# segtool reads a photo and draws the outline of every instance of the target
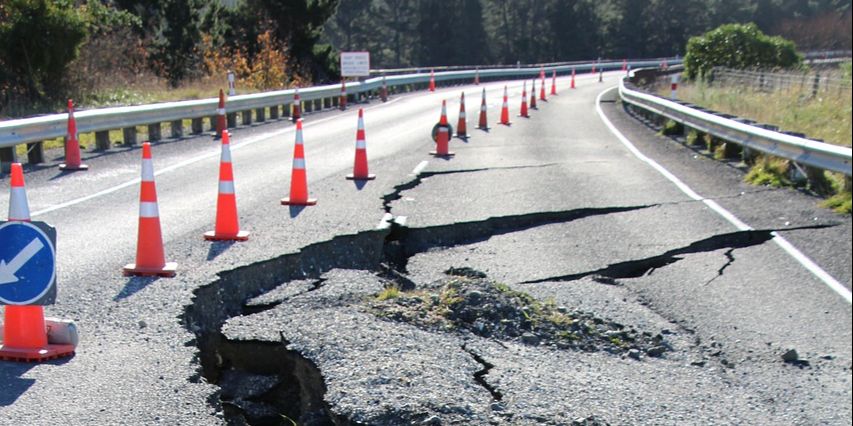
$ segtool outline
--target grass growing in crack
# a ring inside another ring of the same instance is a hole
[[[386,288],[376,296],[376,300],[382,301],[394,299],[400,296],[400,291],[399,287],[395,286],[391,286]]]
[[[545,345],[563,349],[578,349],[588,351],[601,350],[616,354],[623,353],[631,349],[646,350],[660,344],[660,340],[653,342],[650,333],[642,333],[612,321],[605,320],[587,312],[573,311],[561,306],[552,298],[540,300],[527,293],[515,290],[507,285],[482,278],[473,278],[466,276],[453,276],[431,289],[400,291],[392,298],[377,297],[366,299],[368,310],[378,317],[387,320],[409,323],[431,331],[471,333],[482,337],[518,341],[523,344],[536,346]]]

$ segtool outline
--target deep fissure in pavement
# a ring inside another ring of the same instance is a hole
[[[491,394],[493,399],[497,401],[501,401],[503,397],[502,393],[495,387],[491,385],[486,381],[485,377],[494,366],[494,365],[485,360],[483,357],[464,345],[462,345],[461,349],[466,352],[478,363],[483,366],[483,368],[474,373],[474,380]]]
[[[219,274],[219,280],[195,290],[193,301],[185,310],[183,317],[184,325],[196,335],[195,342],[199,349],[200,374],[210,383],[224,386],[211,403],[221,406],[229,422],[257,425],[278,424],[287,418],[301,425],[343,425],[356,424],[350,419],[336,415],[324,400],[325,388],[322,373],[314,363],[296,351],[289,350],[283,336],[280,342],[232,341],[225,338],[220,329],[228,319],[240,315],[260,312],[275,307],[277,303],[247,307],[246,301],[266,293],[285,283],[297,280],[315,280],[305,292],[316,290],[324,284],[321,274],[334,269],[347,269],[373,271],[393,285],[412,288],[416,285],[406,277],[406,266],[410,257],[436,247],[450,247],[485,241],[493,236],[522,231],[544,225],[567,222],[592,216],[634,211],[652,206],[590,208],[495,217],[483,220],[421,228],[408,228],[392,222],[390,229],[366,231],[357,234],[340,236],[304,247],[297,252],[239,267]],[[769,231],[750,231],[713,237],[667,253],[656,258],[671,259],[677,255],[710,250],[716,246],[735,247],[754,245],[769,238]],[[257,376],[277,377],[276,385],[255,394],[237,396],[224,390],[244,381],[248,387]],[[473,378],[496,399],[503,396],[485,380],[490,366],[475,358],[484,368]],[[601,276],[626,276],[631,274],[619,271],[638,271],[636,267],[617,266],[598,272]],[[654,268],[665,266],[667,261],[651,261]]]
[[[596,270],[526,281],[521,284],[532,284],[548,282],[571,282],[587,277],[592,277],[598,282],[609,284],[618,284],[618,279],[638,278],[651,273],[655,270],[682,260],[685,255],[716,251],[722,249],[729,249],[725,254],[728,260],[718,271],[718,277],[723,275],[724,271],[734,262],[733,251],[739,249],[760,245],[772,239],[776,230],[748,230],[716,235],[692,243],[687,246],[667,251],[662,254],[641,259],[614,263]],[[810,226],[786,228],[784,231],[808,229],[821,229],[835,225],[816,225]]]

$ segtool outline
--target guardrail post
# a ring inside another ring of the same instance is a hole
[[[256,116],[256,121],[259,122],[264,122],[266,119],[265,108],[261,107],[262,108],[258,108],[255,110]]]
[[[252,122],[252,111],[250,110],[243,110],[245,111],[241,111],[242,119],[242,124],[245,125],[250,125]]]
[[[201,134],[203,131],[203,119],[201,118],[193,118],[191,121],[191,133],[194,134]]]
[[[227,124],[226,124],[228,128],[233,128],[237,126],[237,114],[233,112],[226,114],[226,120]]]
[[[105,130],[103,131],[99,131],[95,132],[95,143],[96,149],[102,151],[107,150],[111,147],[111,143],[109,135],[109,131]]]
[[[212,132],[216,132],[217,126],[218,117],[215,115],[208,117],[209,127],[209,128]]]
[[[12,147],[0,148],[0,173],[10,173],[11,169],[11,164],[18,162],[16,150],[16,146],[10,146]]]
[[[320,99],[315,99],[313,102],[316,110],[322,110],[322,100]]]
[[[293,105],[291,104],[284,104],[282,108],[282,113],[283,117],[287,118],[291,117],[292,111],[291,112]]]
[[[271,120],[275,120],[279,119],[279,105],[274,105],[269,107],[269,115]]]
[[[331,99],[331,103],[332,107],[333,107],[337,108],[339,104],[339,97],[334,97]]]
[[[812,89],[812,97],[816,97],[819,90],[820,80],[820,73],[816,73],[814,79]]]
[[[36,142],[27,144],[27,148],[28,164],[38,164],[44,162],[44,154],[43,141]]]
[[[326,109],[331,108],[332,106],[332,102],[331,98],[324,98],[323,101],[323,108]]]
[[[123,135],[123,143],[129,146],[136,145],[137,139],[137,130],[135,126],[122,129]]]
[[[161,123],[153,123],[148,125],[148,140],[153,142],[156,141],[160,141],[162,138]]]
[[[170,123],[171,133],[171,137],[176,139],[179,138],[183,137],[183,121],[181,120],[176,120],[171,122]]]
[[[303,112],[308,113],[313,111],[313,101],[308,100],[303,102],[304,108],[303,107]]]

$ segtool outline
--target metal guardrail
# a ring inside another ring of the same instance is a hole
[[[838,172],[851,177],[851,158],[853,151],[849,148],[811,140],[765,129],[689,107],[678,102],[653,95],[632,88],[626,77],[621,80],[619,86],[619,93],[622,100],[630,104],[668,118],[684,125],[751,149],[775,156],[785,158],[810,167]]]
[[[217,116],[218,97],[206,99],[75,111],[78,133],[99,132],[181,120]],[[61,113],[30,118],[0,121],[0,150],[22,144],[33,143],[65,136],[67,123],[67,113]],[[470,82],[478,74],[481,79],[522,78],[538,75],[540,68],[535,67],[521,68],[467,70],[436,72],[434,78],[437,83]],[[228,97],[226,108],[229,113],[293,104],[295,89],[277,91]],[[425,85],[429,82],[430,73],[421,73],[376,77],[360,82],[347,83],[347,94],[352,95],[376,91],[385,83],[390,88],[417,85]],[[303,88],[299,89],[301,101],[306,103],[326,99],[334,99],[341,95],[340,86],[336,84]],[[561,74],[569,73],[573,69],[579,72],[590,71],[593,66],[606,70],[621,69],[623,61],[613,61],[600,63],[591,62],[576,64],[543,67],[548,74],[554,71]],[[645,67],[658,66],[663,59],[627,61],[631,67]],[[681,63],[677,58],[664,59],[670,64]]]

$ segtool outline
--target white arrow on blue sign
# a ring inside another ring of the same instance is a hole
[[[0,222],[0,304],[17,305],[42,305],[53,304],[55,297],[55,229],[42,222],[31,223],[27,222],[11,221],[9,222]]]

